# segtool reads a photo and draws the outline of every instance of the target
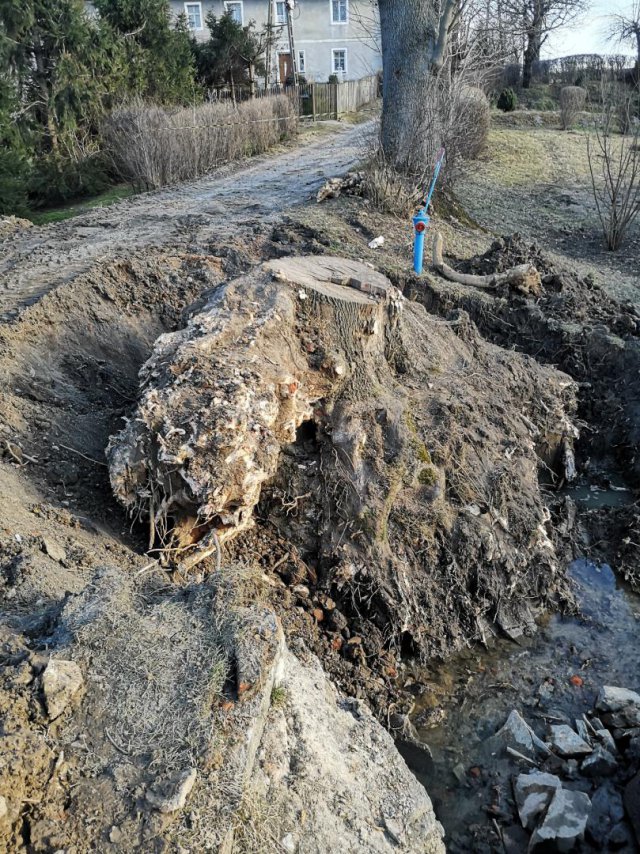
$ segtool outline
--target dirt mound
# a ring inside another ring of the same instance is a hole
[[[257,272],[222,286],[181,332],[161,338],[142,373],[142,395],[138,410],[110,450],[111,478],[124,504],[150,519],[168,559],[178,550],[178,570],[215,551],[212,544],[243,532],[254,523],[256,505],[261,520],[291,545],[274,566],[305,604],[287,624],[307,634],[320,623],[324,649],[335,653],[343,676],[349,673],[383,709],[398,655],[413,653],[426,660],[487,636],[496,625],[513,637],[534,627],[529,605],[557,604],[570,598],[554,558],[538,483],[539,465],[559,465],[559,447],[572,437],[573,385],[566,376],[484,343],[464,314],[450,324],[434,323],[418,305],[400,300],[389,284],[372,296],[372,270],[361,265],[344,279],[328,273],[333,259],[299,259],[293,263],[273,262],[270,272]],[[325,284],[321,289],[300,277],[298,266],[306,263]],[[233,556],[249,556],[252,534],[243,554],[243,534],[229,547]]]
[[[487,252],[458,265],[460,269],[483,275],[504,271],[522,264],[533,264],[541,275],[545,291],[538,305],[555,320],[593,325],[604,324],[615,334],[640,336],[640,310],[630,302],[621,303],[611,297],[588,276],[579,276],[576,272],[561,266],[535,243],[527,243],[519,234],[496,239]]]

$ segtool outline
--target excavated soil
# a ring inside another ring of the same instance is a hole
[[[369,702],[380,720],[396,724],[414,701],[406,687],[427,660],[440,659],[475,642],[532,632],[543,609],[574,609],[574,599],[562,567],[570,556],[588,553],[607,560],[637,586],[640,519],[633,501],[640,471],[637,449],[640,314],[539,249],[516,238],[505,238],[465,262],[449,258],[456,268],[485,273],[532,261],[543,275],[543,296],[536,301],[511,293],[488,293],[458,286],[430,275],[415,280],[397,258],[407,250],[407,234],[389,239],[390,255],[367,252],[366,241],[380,232],[381,221],[360,201],[330,202],[321,228],[293,217],[262,231],[252,251],[234,236],[221,246],[203,223],[184,222],[178,249],[149,248],[99,260],[104,247],[74,255],[75,276],[15,315],[5,292],[6,320],[0,331],[0,454],[2,642],[3,781],[7,787],[8,819],[2,819],[0,844],[14,851],[164,850],[201,843],[207,828],[186,813],[174,826],[147,812],[144,793],[153,782],[195,763],[207,777],[198,805],[216,788],[221,755],[203,748],[210,719],[201,714],[203,702],[218,715],[238,699],[242,680],[237,674],[223,685],[189,683],[186,698],[157,662],[173,663],[180,679],[203,661],[225,660],[225,634],[207,612],[216,570],[215,555],[186,576],[177,565],[157,566],[143,515],[130,517],[113,497],[104,449],[139,405],[139,370],[152,354],[156,339],[182,328],[233,280],[267,258],[329,251],[374,262],[407,297],[401,328],[356,384],[334,382],[290,441],[280,441],[277,469],[264,484],[249,528],[223,546],[222,565],[251,566],[259,572],[243,592],[277,611],[293,652],[315,652],[340,688]],[[624,483],[631,501],[623,506],[585,509],[564,491],[561,445],[571,421],[581,429],[575,446],[580,484]],[[52,650],[79,661],[91,678],[60,722],[49,721],[41,678]],[[64,258],[39,232],[22,238],[11,258],[25,303],[47,290],[44,273]],[[303,312],[285,335],[303,372],[322,373],[326,340]],[[142,726],[131,709],[117,709],[118,678],[112,663],[129,658],[149,715],[160,701],[165,712]],[[79,614],[97,600],[103,603],[77,641]],[[39,270],[29,270],[28,252],[37,241]],[[72,226],[78,247],[92,237]],[[357,460],[350,440],[365,436]],[[198,643],[180,645],[190,631]]]

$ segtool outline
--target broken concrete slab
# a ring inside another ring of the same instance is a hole
[[[51,720],[57,719],[70,705],[83,687],[84,682],[81,670],[75,662],[66,660],[51,658],[45,669],[42,678],[42,686],[48,714]]]
[[[197,778],[197,768],[191,768],[182,772],[176,773],[166,780],[155,784],[146,794],[146,799],[152,807],[162,813],[167,814],[176,812],[183,808]]]
[[[533,771],[527,774],[521,774],[514,780],[513,789],[519,816],[523,827],[530,830],[534,828],[541,814],[545,812],[554,794],[562,785],[561,781],[558,776],[538,771]]]
[[[591,753],[592,747],[569,726],[564,724],[550,726],[549,745],[558,753],[563,757],[572,757],[584,755]]]
[[[596,700],[596,708],[601,711],[612,713],[619,712],[629,706],[633,707],[640,708],[640,694],[628,689],[609,686],[604,686],[600,691]]]
[[[607,750],[602,746],[598,744],[594,749],[590,756],[585,759],[581,766],[581,772],[584,776],[591,777],[605,777],[610,776],[616,772],[617,768],[617,763],[615,757]]]
[[[584,835],[591,808],[590,798],[583,792],[570,791],[560,788],[555,793],[543,822],[532,835],[528,851],[534,851],[541,846],[550,847],[559,852],[570,852]]]

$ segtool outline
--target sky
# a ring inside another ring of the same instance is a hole
[[[632,5],[632,0],[590,0],[589,11],[583,14],[580,19],[552,34],[542,50],[543,59],[576,54],[597,53],[623,53],[632,54],[633,50],[631,46],[623,46],[607,41],[608,18],[611,14],[628,12]]]

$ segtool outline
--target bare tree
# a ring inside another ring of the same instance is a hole
[[[533,64],[540,58],[541,50],[551,33],[571,22],[588,7],[588,0],[502,0],[503,11],[510,17],[513,27],[521,32],[523,40],[523,71],[522,82],[523,88],[530,88]]]
[[[640,0],[634,0],[628,14],[616,14],[612,16],[610,31],[611,38],[621,43],[633,43],[636,53],[636,78],[640,77]]]

